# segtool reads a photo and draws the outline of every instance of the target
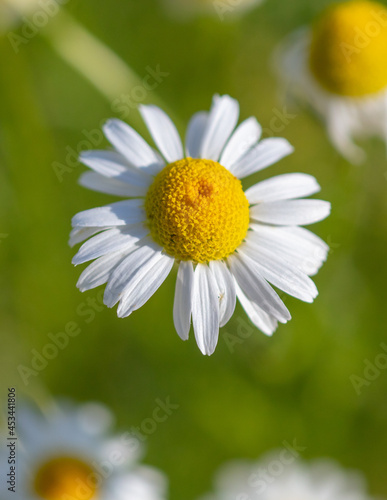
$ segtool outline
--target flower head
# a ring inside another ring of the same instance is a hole
[[[315,22],[310,29],[301,30],[288,39],[279,52],[278,67],[281,80],[285,83],[286,89],[300,101],[305,101],[315,108],[326,123],[331,140],[341,153],[353,162],[358,163],[364,159],[364,152],[353,143],[353,138],[375,135],[387,140],[387,68],[385,62],[387,55],[387,8],[377,2],[365,0],[351,0],[328,7]]]
[[[212,354],[218,341],[219,327],[225,325],[233,314],[237,297],[255,325],[267,334],[272,334],[279,322],[284,323],[291,318],[288,310],[268,282],[301,300],[312,302],[318,292],[309,276],[317,272],[327,255],[327,245],[307,230],[296,226],[314,223],[326,217],[330,209],[329,203],[318,200],[300,200],[320,190],[316,180],[307,174],[285,174],[259,183],[244,192],[240,179],[265,168],[294,150],[285,139],[268,139],[260,141],[261,127],[254,118],[248,118],[236,128],[239,114],[238,102],[228,96],[215,96],[210,112],[200,112],[194,115],[188,127],[185,152],[177,131],[170,119],[162,110],[154,106],[141,106],[141,113],[159,150],[155,151],[129,126],[118,120],[110,120],[103,130],[116,151],[89,151],[81,154],[81,161],[95,171],[83,174],[80,184],[95,190],[130,198],[107,206],[79,213],[74,218],[70,244],[76,244],[92,236],[81,248],[73,259],[74,265],[96,259],[81,275],[77,285],[83,291],[107,283],[103,300],[109,308],[118,303],[118,317],[126,317],[142,306],[161,285],[176,262],[178,269],[173,315],[177,331],[182,339],[187,339],[192,321],[198,346],[204,354]]]
[[[309,60],[310,67],[315,77],[327,90],[340,95],[358,97],[376,93],[387,87],[387,67],[385,63],[387,52],[387,8],[373,1],[360,1],[356,0],[335,5],[327,9],[313,26]]]
[[[19,500],[109,500],[113,498],[117,500],[131,500],[136,497],[145,500],[165,500],[165,481],[163,476],[152,468],[137,464],[141,454],[141,445],[132,435],[129,440],[126,435],[119,437],[110,436],[108,432],[113,417],[105,407],[95,404],[88,404],[77,407],[63,405],[45,415],[25,406],[18,407],[17,438],[17,488]],[[4,490],[0,488],[2,498],[7,496],[7,485],[2,483]]]
[[[232,462],[222,467],[216,476],[214,493],[201,498],[201,500],[281,500],[285,498],[301,500],[368,500],[363,479],[357,472],[343,470],[335,461],[324,459],[316,460],[309,463],[303,462],[288,450],[285,449],[270,453],[257,462],[239,461]]]

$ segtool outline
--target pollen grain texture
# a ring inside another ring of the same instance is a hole
[[[246,236],[249,224],[249,204],[242,188],[241,182],[225,168],[215,161],[202,159],[185,158],[168,165],[157,175],[146,196],[145,207],[151,234],[155,241],[161,245],[168,254],[179,260],[189,260],[200,263],[223,259],[233,253]]]

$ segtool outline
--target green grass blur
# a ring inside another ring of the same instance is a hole
[[[54,161],[65,164],[68,147],[76,149],[78,144],[107,118],[120,115],[94,87],[57,55],[45,38],[39,34],[15,54],[5,33],[0,40],[0,235],[0,257],[1,399],[9,386],[40,401],[52,396],[66,396],[78,401],[97,400],[109,405],[117,416],[117,425],[123,432],[151,417],[157,398],[169,398],[180,407],[147,438],[147,461],[169,474],[171,500],[190,500],[209,489],[213,473],[227,458],[254,457],[293,439],[306,447],[305,458],[329,456],[366,474],[372,494],[386,495],[385,458],[387,403],[387,369],[357,394],[350,380],[351,375],[363,376],[366,358],[373,362],[385,340],[387,213],[387,172],[384,146],[376,141],[367,142],[368,161],[360,167],[351,166],[332,149],[320,124],[304,111],[297,114],[280,133],[295,146],[295,154],[271,168],[246,180],[246,186],[270,175],[296,171],[314,174],[322,186],[321,197],[333,203],[331,218],[311,228],[331,245],[329,259],[315,279],[320,295],[312,306],[288,297],[286,302],[294,318],[268,339],[256,329],[231,352],[224,337],[236,334],[242,323],[252,329],[241,307],[221,333],[218,347],[212,358],[201,356],[193,337],[184,344],[173,330],[172,311],[175,275],[171,276],[154,297],[129,319],[119,320],[114,311],[98,305],[98,290],[82,294],[74,287],[81,270],[70,265],[74,251],[67,246],[71,217],[79,211],[108,203],[114,198],[79,188],[77,178],[85,168],[79,164],[60,181],[51,167]],[[254,114],[266,129],[277,110],[281,110],[270,65],[271,52],[284,35],[309,21],[329,2],[321,0],[270,0],[241,19],[221,23],[215,18],[198,18],[182,24],[167,17],[158,0],[69,0],[65,10],[114,51],[141,77],[157,65],[169,74],[155,91],[184,126],[193,112],[209,107],[213,93],[228,93],[240,101],[242,119]],[[21,380],[18,365],[31,366],[33,348],[40,353],[49,340],[48,334],[62,332],[70,321],[77,322],[81,331],[37,376],[30,376],[28,386]],[[137,110],[131,110],[127,120],[138,123]],[[86,302],[96,298],[95,309]],[[154,100],[151,92],[146,102]]]

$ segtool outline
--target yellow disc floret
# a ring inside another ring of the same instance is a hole
[[[309,62],[313,74],[326,89],[336,94],[355,97],[376,93],[387,87],[387,8],[376,2],[355,0],[335,5],[327,9],[315,25],[313,32]]]
[[[215,161],[200,159],[185,158],[166,166],[156,177],[147,194],[145,206],[152,236],[165,250],[168,254],[179,260],[190,260],[201,263],[225,258],[235,251],[245,237],[249,226],[249,204],[242,188],[241,182],[225,168]]]
[[[98,498],[95,484],[93,481],[93,469],[86,463],[78,459],[70,457],[58,457],[50,460],[43,464],[38,470],[34,480],[34,490],[37,496],[45,500],[62,500],[69,497],[73,500],[90,500]]]

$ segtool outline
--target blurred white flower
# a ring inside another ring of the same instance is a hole
[[[19,406],[17,410],[16,435],[17,433],[16,496],[17,500],[164,500],[166,496],[166,486],[164,476],[152,468],[138,464],[142,452],[140,444],[136,438],[126,433],[121,436],[112,436],[109,431],[112,421],[112,416],[106,408],[97,404],[88,404],[75,407],[66,403],[44,415],[29,407]],[[0,487],[0,498],[11,498],[12,493],[8,495],[8,484],[3,480]],[[1,462],[1,474],[4,479],[9,470],[4,452]]]
[[[331,6],[320,16],[312,27],[299,30],[287,38],[276,53],[275,66],[286,93],[295,100],[309,105],[321,118],[325,123],[329,137],[340,153],[353,163],[361,163],[365,158],[364,151],[355,144],[354,139],[376,136],[387,142],[387,7],[374,1],[352,0]]]
[[[214,492],[203,497],[199,500],[282,500],[286,499],[293,500],[366,500],[370,498],[366,493],[364,479],[356,472],[343,470],[336,462],[329,460],[316,460],[309,463],[304,463],[299,459],[292,458],[291,452],[284,460],[278,459],[285,450],[280,450],[267,455],[261,460],[256,462],[240,461],[231,462],[222,467],[216,477]]]
[[[16,28],[18,24],[22,23],[22,18],[29,15],[37,9],[41,8],[39,0],[0,0],[0,33]]]
[[[199,14],[199,15],[204,14],[215,15],[222,21],[244,13],[261,4],[265,0],[162,0],[168,12],[175,17],[188,17]]]
[[[279,175],[259,182],[244,192],[240,179],[260,171],[291,153],[294,148],[283,138],[260,139],[262,128],[253,116],[238,125],[239,103],[228,96],[215,95],[210,111],[196,112],[188,125],[185,148],[171,119],[157,106],[141,106],[140,111],[159,151],[155,150],[127,124],[117,119],[109,120],[104,127],[105,134],[115,151],[84,151],[79,159],[94,171],[82,174],[80,183],[89,189],[129,199],[79,213],[73,217],[70,244],[74,245],[87,239],[73,259],[75,265],[94,260],[82,273],[77,285],[82,292],[107,283],[103,302],[110,308],[118,303],[118,317],[127,317],[146,303],[168,276],[175,262],[179,265],[173,311],[176,330],[183,340],[188,339],[192,319],[197,344],[204,355],[211,355],[216,348],[220,327],[225,325],[233,314],[238,299],[254,324],[266,334],[271,335],[279,323],[287,323],[291,314],[269,283],[304,302],[312,302],[319,292],[310,276],[316,274],[327,257],[328,246],[310,231],[297,226],[308,225],[323,220],[330,213],[330,203],[321,200],[304,198],[318,192],[320,187],[314,177],[301,173]]]

